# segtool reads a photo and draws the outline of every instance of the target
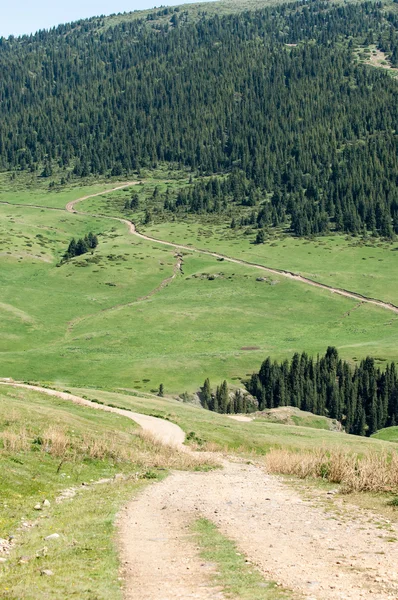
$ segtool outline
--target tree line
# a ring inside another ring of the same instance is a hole
[[[258,408],[257,402],[247,394],[243,393],[242,389],[238,389],[231,393],[226,380],[216,387],[216,391],[214,393],[212,390],[209,378],[206,378],[200,392],[200,398],[203,408],[223,414],[236,414],[252,412]]]
[[[306,353],[295,353],[290,361],[277,362],[268,357],[262,364],[258,373],[253,374],[246,386],[248,391],[258,400],[260,410],[289,405],[320,415],[326,416],[339,420],[343,425],[347,433],[359,435],[370,435],[382,428],[398,424],[398,376],[394,362],[387,365],[384,371],[377,367],[373,358],[367,357],[354,367],[340,357],[336,348],[329,346],[324,356],[311,357]]]

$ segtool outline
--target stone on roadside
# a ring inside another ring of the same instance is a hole
[[[38,510],[38,511],[42,510],[42,505],[39,503],[34,506],[34,510]]]
[[[49,535],[44,538],[46,540],[55,540],[60,538],[60,535],[58,533],[54,533]]]
[[[43,571],[42,569],[40,573],[41,575],[42,576],[50,576],[54,575],[53,571],[52,571],[49,569],[43,569]]]
[[[51,505],[51,504],[46,498],[43,502],[43,507],[50,507]]]

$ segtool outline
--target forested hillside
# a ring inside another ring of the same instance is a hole
[[[382,3],[336,6],[316,0],[218,17],[204,13],[198,18],[191,18],[189,10],[166,9],[146,18],[125,20],[111,27],[101,17],[21,38],[0,39],[0,169],[27,169],[49,178],[56,163],[70,175],[107,174],[118,176],[163,162],[186,166],[203,175],[235,175],[229,185],[198,189],[199,201],[170,198],[166,210],[222,212],[229,203],[258,206],[254,219],[260,227],[288,222],[296,235],[320,234],[331,228],[354,233],[365,229],[387,237],[398,231],[397,82],[389,73],[360,63],[354,49],[374,42],[385,53],[392,66],[398,66],[398,12],[384,10]]]
[[[343,422],[346,432],[359,435],[372,434],[384,427],[396,425],[398,418],[398,379],[395,363],[387,364],[384,372],[376,366],[374,359],[368,357],[353,369],[348,362],[340,359],[336,348],[329,347],[323,357],[312,358],[305,353],[295,353],[290,362],[286,360],[280,363],[267,358],[262,364],[258,374],[253,374],[247,385],[248,390],[258,399],[260,409],[290,405],[322,415],[327,415]]]

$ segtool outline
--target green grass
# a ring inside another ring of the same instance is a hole
[[[293,407],[282,407],[255,414],[256,421],[261,421],[292,425],[304,427],[309,427],[315,429],[321,429],[329,431],[335,431],[337,422],[333,419],[321,416],[315,415],[309,412],[303,411]]]
[[[372,435],[372,439],[376,439],[381,440],[388,442],[391,442],[398,443],[398,427],[396,426],[392,426],[394,427],[389,427],[381,430]]]
[[[12,552],[9,563],[0,567],[0,598],[16,600],[29,600],[69,598],[108,600],[121,600],[122,594],[118,573],[119,563],[115,539],[114,519],[123,503],[130,499],[140,488],[140,484],[130,482],[121,484],[110,484],[101,486],[101,490],[88,490],[70,502],[50,508],[36,527],[17,537],[24,544]],[[45,542],[44,537],[58,531],[61,536],[59,540]],[[55,575],[48,577],[39,575],[43,569],[50,569]],[[20,556],[29,557],[29,562],[20,565]],[[46,556],[41,556],[44,548],[47,548]]]
[[[110,456],[96,459],[70,453],[60,468],[61,458],[45,450],[35,442],[50,426],[62,429],[75,445],[91,436],[112,444],[115,453],[143,449],[143,441],[135,435],[139,428],[131,421],[117,415],[85,408],[34,392],[1,386],[0,394],[0,539],[14,536],[15,542],[7,562],[0,565],[0,597],[9,599],[70,598],[115,600],[121,597],[118,567],[117,547],[114,541],[114,518],[121,505],[145,484],[143,467],[129,460]],[[24,428],[28,431],[29,445],[24,449],[7,450],[2,447],[3,432],[21,433]],[[112,477],[117,473],[134,476],[134,480],[83,488],[81,484]],[[61,491],[71,487],[81,488],[73,499],[58,504],[54,501]],[[47,498],[52,505],[40,511],[34,510],[34,506]],[[40,575],[41,569],[51,569],[55,575],[46,578]],[[48,542],[44,538],[53,533],[59,533],[60,539]],[[28,557],[27,562],[20,563],[21,557]],[[135,472],[141,474],[135,481]]]
[[[293,415],[292,419],[297,426],[309,427],[317,429],[330,430],[330,424],[329,420],[325,417],[310,416],[306,417],[302,417]]]
[[[395,266],[398,244],[383,241],[377,238],[369,237],[365,240],[360,237],[331,235],[310,240],[283,235],[270,237],[265,244],[257,245],[252,243],[255,237],[255,232],[249,236],[244,235],[242,230],[231,230],[227,224],[195,223],[189,218],[187,222],[157,223],[149,227],[140,227],[148,235],[173,242],[191,245],[196,248],[220,252],[228,256],[270,267],[291,271],[327,285],[339,287],[367,296],[398,304],[398,274]]]
[[[257,420],[249,422],[238,422],[224,415],[217,414],[189,404],[170,399],[136,395],[126,392],[122,393],[101,391],[96,389],[72,388],[71,392],[84,397],[138,412],[168,419],[177,424],[188,434],[192,432],[197,443],[206,448],[206,444],[214,445],[229,452],[248,453],[263,455],[271,448],[284,448],[296,451],[318,448],[330,450],[342,449],[348,452],[359,454],[371,451],[391,450],[391,445],[383,441],[313,428],[293,425],[285,425]]]
[[[345,359],[356,362],[370,353],[380,364],[397,358],[398,319],[393,313],[274,275],[263,281],[256,281],[263,274],[253,267],[237,265],[202,254],[185,252],[183,271],[171,284],[155,293],[161,282],[172,275],[176,259],[172,248],[130,236],[122,223],[103,218],[69,214],[62,211],[0,205],[0,283],[2,291],[0,319],[1,376],[56,383],[62,386],[91,386],[107,389],[132,388],[145,392],[157,389],[162,382],[167,393],[195,392],[208,376],[214,387],[224,378],[238,385],[269,355],[276,359],[289,358],[296,351],[306,350],[310,354],[323,353],[327,345],[335,345]],[[357,244],[358,240],[330,237],[311,242],[283,237],[261,247],[250,244],[248,237],[233,233],[225,226],[174,222],[148,228],[151,234],[258,262],[302,272],[314,278],[393,300],[398,289],[394,245],[369,246]],[[124,202],[137,190],[141,199],[139,213],[126,216],[140,220],[146,196],[152,196],[155,187],[175,186],[187,181],[186,173],[160,169],[154,173],[145,173],[145,184],[82,202],[81,209],[99,213],[126,215]],[[89,191],[66,186],[59,192],[50,192],[41,184],[29,190],[17,177],[15,194],[23,201],[46,205],[52,193],[60,205]],[[89,231],[99,234],[99,245],[95,252],[57,266],[71,238],[84,236]],[[1,197],[7,196],[11,182],[6,180]]]
[[[47,207],[63,209],[67,203],[78,198],[110,189],[124,179],[122,178],[107,178],[99,181],[91,177],[86,179],[75,179],[61,185],[61,181],[65,173],[61,172],[56,173],[54,177],[46,178],[42,178],[38,177],[34,174],[23,172],[16,175],[12,173],[0,173],[0,202],[7,202],[11,204],[35,205]],[[55,186],[49,186],[52,182]]]
[[[252,565],[246,562],[244,556],[238,552],[236,545],[218,531],[215,525],[203,517],[194,523],[193,528],[203,559],[216,563],[218,573],[215,577],[216,583],[222,586],[228,596],[238,600],[280,600],[294,597],[291,594],[277,587],[274,583],[265,581],[257,569]]]

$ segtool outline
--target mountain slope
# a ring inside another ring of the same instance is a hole
[[[398,174],[396,81],[385,71],[359,64],[353,49],[374,40],[387,52],[392,65],[397,61],[397,16],[369,3],[341,7],[316,0],[310,3],[299,2],[222,16],[167,8],[147,18],[110,20],[97,18],[19,39],[0,40],[0,168],[5,169],[30,169],[50,178],[55,164],[76,176],[110,173],[116,176],[163,162],[183,164],[201,174],[236,174],[220,188],[201,187],[191,192],[195,197],[167,205],[172,212],[177,208],[191,211],[222,212],[232,203],[263,207],[260,223],[277,225],[290,219],[293,232],[299,235],[325,232],[332,221],[334,229],[356,232],[365,227],[389,237],[398,226],[398,204],[396,182]]]

